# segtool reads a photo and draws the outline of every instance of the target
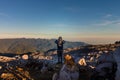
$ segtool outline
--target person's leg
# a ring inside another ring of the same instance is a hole
[[[60,51],[57,51],[58,59],[58,63],[62,62],[61,61],[61,58]]]
[[[62,56],[63,52],[62,49],[60,54],[61,62],[62,64]]]
[[[60,63],[60,57],[58,55],[58,63]]]
[[[62,64],[62,53],[61,56],[61,61],[60,61]]]
[[[58,64],[59,62],[59,51],[57,51],[57,52]]]

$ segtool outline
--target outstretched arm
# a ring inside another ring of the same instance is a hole
[[[63,41],[63,45],[65,43],[64,39]]]
[[[55,42],[57,45],[57,40]]]

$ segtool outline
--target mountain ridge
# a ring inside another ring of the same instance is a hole
[[[12,38],[8,39],[0,39],[0,53],[14,53],[18,54],[25,53],[29,52],[40,51],[44,52],[51,49],[56,49],[56,44],[53,42],[57,39],[45,39],[37,38],[39,39],[31,38]],[[64,43],[64,48],[67,48],[78,47],[87,45],[87,43],[81,42],[74,42],[66,41],[65,45]]]

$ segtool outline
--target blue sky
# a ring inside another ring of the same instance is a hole
[[[0,0],[0,38],[19,38],[23,37],[30,38],[56,38],[59,36],[64,36],[62,37],[66,40],[75,41],[83,41],[89,43],[99,44],[102,43],[112,43],[117,40],[120,40],[120,9],[120,0]]]

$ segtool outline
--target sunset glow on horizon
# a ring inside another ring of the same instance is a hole
[[[66,40],[71,41],[80,41],[92,44],[102,44],[113,43],[118,40],[120,40],[120,5],[120,1],[114,0],[101,0],[103,1],[94,0],[90,1],[90,0],[45,0],[0,0],[0,39],[7,38],[40,38],[51,39],[55,39],[61,36]]]

